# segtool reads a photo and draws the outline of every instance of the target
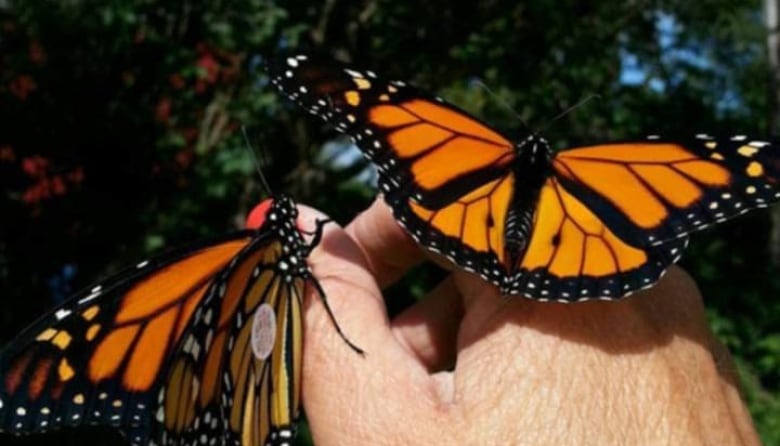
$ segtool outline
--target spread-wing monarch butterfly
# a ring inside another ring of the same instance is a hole
[[[362,352],[344,337],[327,304],[326,298],[305,261],[319,240],[324,222],[319,220],[308,244],[296,224],[297,210],[292,200],[282,195],[258,204],[249,216],[245,230],[142,262],[77,295],[33,324],[0,353],[0,431],[16,434],[34,433],[87,424],[117,426],[133,445],[287,445],[292,441],[300,406],[302,343],[302,299],[306,284],[316,287],[339,334],[355,351]]]
[[[331,61],[323,61],[303,54],[273,60],[268,67],[272,84],[295,102],[348,135],[379,169],[379,187],[397,219],[418,243],[499,286],[503,293],[566,302],[594,299],[615,299],[655,284],[666,268],[680,257],[689,233],[776,200],[780,161],[777,144],[738,136],[720,140],[703,134],[686,141],[667,141],[653,136],[644,141],[603,144],[552,152],[546,140],[534,134],[516,144],[484,123],[443,100],[400,81],[385,81],[375,74]]]

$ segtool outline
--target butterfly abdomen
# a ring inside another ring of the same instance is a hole
[[[511,204],[508,210],[504,236],[506,241],[505,252],[507,271],[512,272],[524,254],[526,250],[534,222],[534,214],[542,187],[551,170],[549,146],[543,138],[532,137],[517,146],[517,155],[513,167],[516,178]]]

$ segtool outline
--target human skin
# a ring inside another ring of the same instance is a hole
[[[367,352],[362,358],[340,340],[317,295],[308,292],[306,301],[303,382],[303,403],[316,445],[749,445],[760,444],[749,415],[738,393],[735,370],[726,350],[713,336],[706,323],[702,299],[691,277],[674,266],[656,286],[617,302],[593,302],[572,304],[540,303],[518,297],[507,298],[477,276],[456,270],[426,297],[390,321],[380,292],[426,256],[396,223],[387,207],[379,200],[342,230],[334,224],[327,225],[321,244],[310,256],[310,263],[346,336]],[[302,208],[300,224],[309,228],[321,214]]]

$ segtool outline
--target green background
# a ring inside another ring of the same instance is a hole
[[[527,0],[461,3],[437,0],[423,2],[326,0],[322,2],[241,0],[208,2],[135,0],[0,1],[0,339],[6,340],[69,293],[154,252],[235,228],[262,194],[254,168],[238,131],[243,123],[268,165],[264,170],[274,188],[325,211],[343,223],[373,200],[374,191],[364,183],[366,162],[319,150],[337,135],[275,95],[261,69],[263,57],[299,46],[350,60],[388,76],[409,80],[435,92],[519,138],[530,128],[544,128],[555,115],[590,94],[601,96],[553,123],[543,134],[556,147],[661,135],[770,133],[771,88],[761,4],[758,0],[636,1]],[[696,235],[682,262],[703,289],[712,328],[734,354],[751,411],[765,444],[780,444],[780,276],[769,255],[770,212],[758,212]],[[111,444],[116,435],[99,429],[16,440],[0,436],[3,445],[76,444]],[[439,274],[428,269],[403,284],[417,294]],[[393,292],[408,295],[402,286]],[[335,154],[345,149],[342,139]]]

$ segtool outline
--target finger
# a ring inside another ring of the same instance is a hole
[[[464,311],[462,299],[453,277],[448,277],[420,301],[402,312],[392,322],[392,330],[401,343],[424,365],[429,372],[435,372],[449,369],[454,365],[457,352],[457,339],[458,331]]]
[[[371,206],[359,215],[346,227],[346,231],[358,245],[368,263],[369,269],[373,274],[381,288],[385,287],[399,279],[411,267],[421,262],[424,258],[424,254],[418,246],[396,221],[391,210],[382,198],[377,198]]]

